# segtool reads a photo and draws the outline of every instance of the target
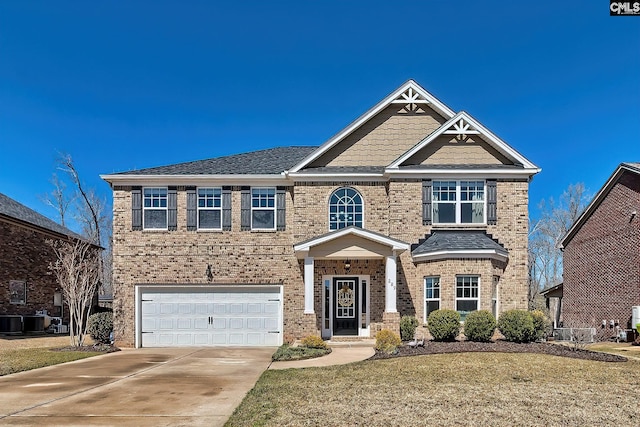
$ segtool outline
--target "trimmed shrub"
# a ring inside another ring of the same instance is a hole
[[[546,338],[551,332],[551,327],[552,325],[550,320],[543,311],[539,310],[534,310],[530,312],[534,327],[534,340],[541,340]]]
[[[93,314],[87,319],[87,333],[96,341],[105,344],[110,344],[110,335],[113,329],[113,312],[102,312]]]
[[[319,349],[327,349],[328,347],[326,343],[321,337],[317,336],[308,336],[304,338],[303,338],[301,342],[301,345],[308,348]]]
[[[500,315],[497,326],[500,331],[505,337],[506,340],[511,342],[522,343],[531,342],[535,337],[535,332],[533,319],[530,313],[524,310],[509,310]]]
[[[427,326],[431,335],[432,335],[435,341],[453,341],[459,333],[461,328],[460,319],[460,315],[457,311],[446,309],[439,309],[441,310],[436,310],[430,313],[427,320],[428,321]]]
[[[402,343],[400,337],[395,333],[390,330],[385,329],[380,331],[376,334],[376,349],[388,353],[396,353],[397,349]]]
[[[417,317],[408,315],[410,316],[402,316],[400,323],[400,333],[402,341],[409,341],[413,339],[415,334],[415,331],[419,323]]]
[[[474,311],[468,314],[465,320],[464,327],[464,333],[468,340],[480,342],[490,342],[496,327],[496,321],[492,313],[486,310],[480,310],[478,311]]]

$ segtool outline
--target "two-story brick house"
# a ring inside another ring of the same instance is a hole
[[[319,147],[282,147],[211,159],[102,176],[113,187],[114,221],[113,277],[116,339],[122,345],[151,346],[224,345],[280,345],[284,337],[299,338],[307,335],[372,337],[384,327],[398,331],[400,315],[414,314],[424,322],[429,312],[438,308],[456,309],[463,314],[482,308],[498,314],[508,309],[527,307],[528,182],[541,170],[464,111],[457,114],[411,79]]]
[[[640,163],[621,163],[562,240],[563,256],[562,314],[564,327],[575,328],[596,328],[598,339],[607,339],[616,335],[618,328],[634,330],[636,326],[632,319],[632,307],[640,305],[640,201]]]

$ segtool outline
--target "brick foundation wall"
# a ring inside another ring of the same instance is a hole
[[[615,334],[615,328],[601,326],[603,320],[618,322],[621,328],[636,328],[631,323],[632,306],[640,305],[640,221],[637,216],[640,212],[640,180],[638,176],[626,171],[566,246],[564,250],[564,278],[562,307],[562,314],[565,327],[596,327],[599,339],[607,339]],[[638,214],[631,220],[631,213],[634,209]]]

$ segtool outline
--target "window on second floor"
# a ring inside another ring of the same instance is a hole
[[[433,223],[438,224],[482,224],[486,223],[485,214],[485,185],[484,181],[433,181],[432,190]]]
[[[221,222],[222,212],[222,188],[198,188],[197,193],[197,216],[198,224],[197,228],[201,230],[221,230],[222,228]]]
[[[256,230],[276,230],[276,188],[257,188],[253,187],[251,190],[251,229]]]
[[[167,188],[143,188],[143,229],[160,229],[165,230],[168,228],[167,215],[168,210],[167,205],[168,196],[167,195]]]
[[[343,187],[334,191],[330,198],[329,205],[329,226],[330,230],[336,230],[351,226],[363,227],[363,204],[361,195],[355,189],[348,187]]]

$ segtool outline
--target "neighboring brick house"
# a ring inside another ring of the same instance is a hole
[[[81,238],[78,235],[37,212],[0,193],[0,315],[34,315],[37,310],[47,310],[50,316],[60,317],[63,313],[62,300],[62,293],[55,276],[49,269],[49,264],[57,259],[47,240],[66,240],[70,238]],[[64,313],[66,319],[64,323],[68,323],[68,316]]]
[[[115,333],[119,345],[152,346],[226,345],[280,345],[284,340],[308,335],[369,337],[385,327],[398,331],[401,315],[414,314],[424,323],[429,312],[438,308],[458,309],[462,314],[479,309],[493,310],[497,314],[509,309],[527,309],[528,184],[540,169],[465,112],[456,113],[410,79],[320,147],[282,147],[223,157],[101,176],[114,188],[113,266]]]
[[[562,241],[563,251],[563,266],[562,315],[564,327],[584,327],[597,328],[599,339],[608,338],[616,334],[616,325],[623,329],[635,328],[631,319],[633,306],[640,306],[640,203],[640,163],[622,163],[613,174],[569,231]]]

